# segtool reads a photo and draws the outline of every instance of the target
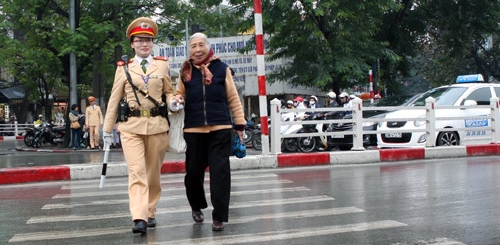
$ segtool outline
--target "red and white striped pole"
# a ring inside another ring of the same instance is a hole
[[[266,82],[265,70],[264,49],[264,43],[262,21],[262,9],[261,0],[254,0],[254,8],[255,30],[256,52],[258,83],[259,104],[260,118],[261,127],[262,147],[262,154],[269,154],[269,137],[268,122],[267,105]]]
[[[373,78],[372,71],[370,68],[369,73],[369,83],[370,99],[370,103],[373,103],[374,102],[374,98],[373,83]]]

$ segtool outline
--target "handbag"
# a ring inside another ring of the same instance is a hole
[[[170,124],[170,128],[168,133],[169,141],[169,152],[178,153],[185,153],[186,149],[186,143],[183,137],[184,118],[185,114],[184,110],[180,110],[179,112],[172,113],[168,115],[169,122]]]
[[[74,129],[79,129],[81,126],[79,122],[78,121],[78,120],[71,122],[71,128]]]

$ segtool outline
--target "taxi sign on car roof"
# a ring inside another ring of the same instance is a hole
[[[473,74],[471,75],[462,75],[457,77],[456,82],[457,83],[465,83],[480,82],[484,82],[484,79],[482,75],[480,74]]]

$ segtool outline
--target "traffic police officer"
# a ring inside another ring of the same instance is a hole
[[[162,104],[162,95],[166,95],[166,102],[170,102],[173,96],[173,89],[169,75],[169,69],[168,58],[152,56],[153,40],[157,36],[158,28],[155,22],[151,18],[141,17],[131,22],[127,29],[126,34],[135,53],[135,57],[127,61],[120,61],[116,70],[114,82],[108,104],[103,130],[103,134],[107,148],[111,143],[111,133],[116,121],[120,101],[124,98],[129,106],[128,119],[119,123],[123,151],[128,168],[128,179],[129,207],[134,225],[132,229],[133,233],[147,234],[147,227],[156,227],[156,209],[161,193],[161,185],[160,180],[161,168],[168,146],[168,140],[167,133],[169,126],[166,115],[159,113],[159,109],[153,100]],[[126,70],[129,71],[131,81],[127,80]]]
[[[100,138],[99,131],[100,127],[103,123],[103,118],[100,106],[96,105],[95,104],[95,97],[91,96],[88,97],[89,104],[90,105],[86,107],[85,114],[85,127],[88,131],[90,140],[90,148],[94,149],[98,149],[99,147],[99,142]]]

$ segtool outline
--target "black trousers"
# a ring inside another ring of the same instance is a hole
[[[212,219],[222,222],[228,222],[228,216],[231,184],[230,165],[231,141],[232,129],[225,129],[206,133],[184,133],[184,137],[187,146],[186,153],[186,173],[184,182],[186,189],[186,194],[191,208],[195,211],[207,208],[207,203],[204,188],[204,183],[205,171],[209,166],[211,202],[213,206]]]

